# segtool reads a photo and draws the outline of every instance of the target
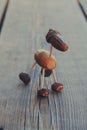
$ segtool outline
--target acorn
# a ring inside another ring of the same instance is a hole
[[[45,69],[45,73],[44,77],[48,77],[52,74],[52,70],[48,69]],[[42,73],[42,68],[41,70],[41,75]]]
[[[27,85],[30,81],[31,79],[28,73],[22,72],[19,74],[19,77],[24,83],[25,84]]]
[[[37,95],[41,97],[47,97],[49,94],[49,90],[44,88],[43,88],[39,90],[38,89]]]
[[[63,84],[55,82],[55,84],[54,82],[51,86],[51,89],[56,92],[60,92],[64,87]]]
[[[52,29],[49,29],[49,30],[46,36],[46,41],[49,43],[55,48],[61,51],[63,51],[63,52],[68,50],[68,46],[66,42],[64,40],[61,34],[58,32]]]
[[[50,70],[54,69],[55,68],[57,63],[55,58],[52,54],[51,58],[49,55],[49,52],[45,50],[39,50],[35,53],[34,57],[37,63],[38,64],[43,68]]]

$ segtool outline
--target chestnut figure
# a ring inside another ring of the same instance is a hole
[[[47,42],[51,44],[52,46],[61,51],[67,51],[68,50],[68,46],[63,39],[63,38],[60,33],[54,30],[50,29],[46,36],[46,38]]]
[[[63,52],[67,51],[68,50],[68,46],[64,40],[63,39],[60,33],[52,29],[50,29],[47,34],[46,36],[46,40],[49,44],[50,42],[51,47],[50,45],[50,51],[48,51],[41,49],[36,51],[34,55],[34,59],[35,61],[33,65],[31,67],[28,73],[25,73],[23,72],[19,74],[19,78],[26,84],[28,84],[29,83],[31,79],[29,75],[37,63],[41,68],[41,81],[40,88],[37,92],[37,95],[43,97],[47,97],[49,95],[49,91],[48,88],[44,87],[45,86],[44,83],[44,79],[45,77],[49,77],[51,75],[53,76],[54,82],[51,86],[51,89],[56,92],[60,92],[64,87],[63,84],[62,84],[57,81],[57,77],[56,74],[55,69],[57,65],[57,63],[56,58],[52,55],[53,47]]]

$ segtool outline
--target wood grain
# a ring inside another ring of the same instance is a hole
[[[9,8],[6,17],[2,32],[0,38],[0,127],[3,127],[4,130],[87,130],[87,59],[87,24],[81,13],[76,0],[62,0],[61,1],[55,0],[43,0],[45,1],[37,0],[31,0],[33,1],[27,0],[22,1],[20,0],[11,0]],[[64,84],[64,90],[60,93],[54,93],[51,89],[51,85],[53,81],[52,77],[45,79],[45,83],[46,87],[50,89],[50,93],[48,98],[41,98],[41,99],[37,97],[37,91],[39,88],[40,71],[40,67],[36,66],[31,74],[31,79],[32,79],[30,84],[26,86],[19,80],[18,76],[21,71],[27,71],[33,63],[34,61],[33,55],[36,50],[41,48],[49,50],[49,44],[46,43],[45,36],[49,29],[52,28],[58,30],[64,37],[67,41],[70,49],[66,52],[64,54],[54,49],[53,53],[58,61],[58,65],[56,69],[57,77],[58,77],[58,81]]]
[[[78,0],[77,1],[79,6],[84,17],[87,22],[87,0],[82,0],[84,1]]]
[[[83,6],[86,13],[87,15],[87,0],[80,0],[80,1]]]
[[[1,12],[0,16],[1,14],[0,19],[0,33],[1,33],[5,19],[8,7],[9,3],[9,0],[8,0],[3,1],[5,2],[1,1]]]
[[[2,15],[2,14],[4,7],[6,3],[6,0],[0,0],[0,20]]]

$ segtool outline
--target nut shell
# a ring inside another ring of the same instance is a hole
[[[45,68],[45,73],[44,77],[48,77],[52,74],[52,70],[46,69]],[[42,68],[41,70],[41,75],[42,73]]]
[[[51,89],[56,92],[60,92],[64,87],[63,84],[55,82],[56,83],[52,84]]]
[[[38,90],[37,94],[39,95],[37,96],[46,97],[49,95],[49,91],[50,90],[43,88],[39,90]]]
[[[49,69],[50,70],[55,68],[57,63],[55,57],[53,56],[49,57],[49,52],[45,50],[39,50],[35,53],[34,57],[36,61],[42,68]]]
[[[63,38],[60,33],[54,30],[50,29],[47,34],[46,37],[47,42],[50,43],[51,43],[52,46],[61,51],[67,51],[68,50],[68,46],[64,40],[63,39]]]
[[[22,72],[19,74],[19,77],[24,83],[25,84],[27,85],[30,81],[31,79],[28,73]]]

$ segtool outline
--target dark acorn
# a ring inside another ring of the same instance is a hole
[[[31,80],[29,74],[24,72],[21,72],[19,75],[19,77],[24,83],[25,84],[27,85],[30,81]]]
[[[55,83],[52,84],[51,89],[56,92],[60,92],[64,87],[63,84],[55,82]]]
[[[44,77],[48,77],[52,74],[52,70],[48,69],[45,69],[45,73]],[[41,75],[42,73],[42,68],[41,70]]]
[[[41,97],[47,97],[49,94],[49,90],[44,88],[43,88],[39,90],[38,89],[37,95]]]

